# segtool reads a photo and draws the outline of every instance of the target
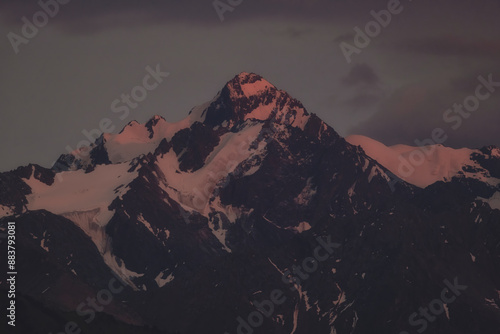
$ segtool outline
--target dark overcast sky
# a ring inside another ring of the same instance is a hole
[[[449,136],[446,147],[479,147],[491,144],[500,145],[500,86],[456,131],[443,121],[443,113],[455,103],[462,103],[467,96],[474,94],[480,74],[500,82],[500,1],[449,1],[401,0],[402,12],[392,17],[392,22],[348,63],[338,46],[342,41],[353,44],[354,27],[364,28],[372,18],[369,12],[386,9],[389,1],[347,0],[244,0],[220,21],[211,0],[156,1],[140,0],[71,0],[25,45],[20,45],[16,55],[7,36],[11,32],[21,35],[22,17],[32,18],[40,8],[36,1],[4,0],[0,3],[0,54],[2,61],[0,68],[0,149],[1,155],[0,172],[32,162],[48,167],[69,145],[73,147],[84,138],[81,131],[96,128],[102,118],[108,117],[118,129],[133,119],[143,122],[156,113],[173,122],[184,118],[191,108],[209,100],[235,75],[243,71],[258,73],[302,102],[310,112],[316,113],[344,136],[355,133],[370,136],[389,145],[400,143],[411,144],[416,139],[428,138],[435,127],[443,128]],[[122,121],[110,110],[111,102],[141,83],[148,65],[154,68],[157,64],[171,75]]]

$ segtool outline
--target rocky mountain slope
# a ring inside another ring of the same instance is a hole
[[[229,81],[211,102],[193,109],[185,120],[173,124],[156,115],[144,125],[132,121],[118,134],[103,134],[91,147],[62,156],[50,170],[33,164],[0,174],[0,229],[6,231],[8,221],[16,221],[18,258],[18,297],[24,308],[18,316],[36,320],[22,322],[24,332],[61,332],[70,320],[87,333],[121,332],[146,333],[325,333],[500,333],[500,210],[496,203],[500,189],[500,158],[496,147],[465,152],[458,163],[456,154],[444,148],[436,150],[439,157],[415,172],[421,183],[398,173],[394,152],[408,155],[411,149],[369,149],[380,144],[365,138],[348,142],[314,114],[308,113],[301,103],[256,74],[242,73]],[[89,307],[88,298],[101,303]],[[2,278],[0,288],[7,289],[7,282]],[[446,173],[437,167],[449,164]]]

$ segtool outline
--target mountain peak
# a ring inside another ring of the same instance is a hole
[[[286,122],[287,124],[303,128],[309,117],[308,113],[300,102],[292,97],[284,91],[278,89],[272,84],[261,76],[254,73],[242,72],[229,81],[218,95],[203,112],[204,117],[204,123],[211,126],[235,124],[249,119],[266,120],[273,118],[279,122]]]
[[[163,117],[158,115],[154,115],[153,117],[146,122],[145,126],[148,130],[150,134],[149,136],[151,139],[154,135],[155,130],[154,132],[155,127],[162,126],[160,125],[165,124],[168,122]]]
[[[231,96],[235,98],[245,97],[249,97],[268,93],[272,93],[276,91],[276,87],[262,77],[262,76],[252,73],[242,72],[226,84],[226,88],[231,92]]]
[[[280,90],[261,76],[254,73],[242,72],[231,79],[216,96],[213,100],[192,109],[186,118],[176,123],[169,123],[162,116],[156,115],[151,118],[145,123],[139,123],[135,120],[131,121],[117,134],[105,133],[92,145],[81,150],[62,155],[56,163],[62,170],[86,168],[91,165],[101,163],[117,163],[131,160],[139,155],[154,152],[157,147],[163,139],[170,140],[178,131],[189,128],[198,122],[215,129],[216,127],[231,128],[248,120],[270,121],[303,129],[309,120],[310,116],[301,103],[284,91]]]
[[[233,80],[237,80],[242,82],[243,83],[251,83],[253,80],[253,82],[264,79],[263,78],[263,77],[255,73],[251,72],[247,72],[243,71],[234,77]]]

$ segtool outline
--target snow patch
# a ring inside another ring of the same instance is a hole
[[[299,307],[298,302],[295,307],[294,313],[293,316],[293,328],[291,333],[289,334],[294,334],[296,332],[298,324],[298,319]]]
[[[484,299],[487,303],[487,305],[491,306],[497,309],[499,309],[499,308],[494,299],[490,299],[486,298]]]
[[[144,224],[149,231],[154,235],[156,235],[156,234],[149,222],[145,220],[141,212],[137,218],[138,221]]]
[[[222,220],[220,216],[220,213],[217,213],[215,217],[209,219],[208,225],[211,230],[213,235],[217,238],[220,243],[227,252],[231,253],[231,249],[227,246],[226,242],[226,238],[227,230],[222,227]],[[214,219],[218,219],[218,226],[215,225],[214,220]]]
[[[4,206],[0,205],[0,218],[1,218],[13,215],[14,214],[13,210],[9,207],[8,206]]]
[[[471,258],[473,262],[476,262],[476,257],[471,253],[469,253]]]
[[[378,166],[373,166],[368,177],[368,181],[370,184],[373,178],[374,177],[378,175],[378,176],[382,176],[386,181],[390,182],[391,180],[387,174]]]
[[[500,192],[496,192],[493,196],[488,199],[483,198],[479,197],[477,199],[482,201],[485,203],[489,204],[492,209],[495,209],[500,210]]]
[[[37,210],[44,209],[55,214],[62,214],[70,212],[74,212],[87,211],[99,208],[99,216],[95,219],[101,225],[105,226],[114,213],[106,209],[116,197],[124,194],[129,188],[120,186],[129,184],[137,175],[137,172],[128,172],[130,165],[125,163],[114,165],[102,165],[96,166],[95,170],[91,173],[86,173],[82,170],[64,172],[60,173],[62,180],[61,182],[55,182],[50,186],[45,184],[33,177],[27,179],[23,179],[28,186],[32,188],[32,194],[27,196],[28,203],[26,207],[30,210]]]
[[[268,257],[268,260],[275,268],[281,275],[283,275],[283,271]]]
[[[173,281],[175,277],[174,277],[173,273],[169,274],[166,278],[163,278],[165,274],[165,272],[163,271],[159,273],[155,279],[156,282],[158,286],[159,287],[161,288],[167,284]]]
[[[448,306],[448,304],[443,304],[444,309],[446,314],[447,319],[449,320],[450,318]]]
[[[140,289],[133,283],[133,279],[138,278],[144,276],[144,274],[139,274],[127,269],[123,261],[119,258],[113,255],[111,251],[107,251],[103,256],[105,262],[111,270],[112,270],[130,286],[136,291]]]
[[[308,178],[306,185],[301,192],[294,200],[295,203],[301,205],[308,205],[311,199],[313,198],[317,191],[315,188],[313,190],[312,182],[312,178]]]
[[[355,186],[356,188],[357,180],[350,188],[347,193],[350,199],[351,198],[355,195]]]
[[[41,237],[40,247],[46,251],[47,252],[49,252],[49,248],[46,245],[46,230],[43,234],[42,239]]]
[[[302,233],[311,229],[311,225],[307,222],[300,222],[299,225],[293,228],[296,232],[301,233]]]

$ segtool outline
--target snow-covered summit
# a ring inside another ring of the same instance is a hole
[[[239,122],[249,119],[265,120],[272,119],[278,122],[297,127],[303,128],[309,119],[309,114],[301,103],[284,91],[278,89],[272,84],[259,75],[252,73],[242,72],[227,83],[215,99],[210,103],[208,107],[203,113],[205,117],[203,121],[207,124],[215,126],[220,125],[230,126]]]
[[[265,93],[269,91],[276,91],[276,87],[262,77],[254,73],[242,72],[227,83],[227,87],[232,92],[231,96],[237,98],[243,96],[247,97],[256,96]]]

